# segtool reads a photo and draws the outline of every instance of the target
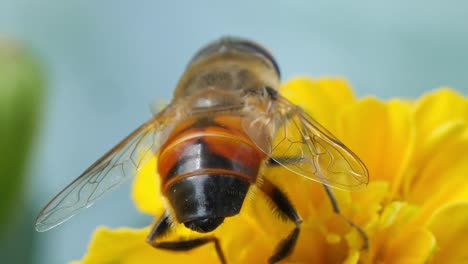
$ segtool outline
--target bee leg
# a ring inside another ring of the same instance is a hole
[[[157,242],[158,238],[165,235],[171,230],[172,227],[167,210],[163,215],[158,221],[152,228],[149,234],[146,239],[149,244],[155,248],[168,250],[175,251],[188,251],[211,242],[214,243],[217,254],[222,264],[226,264],[227,263],[218,238],[214,236],[209,236],[203,237],[187,240],[183,240],[168,242]]]
[[[359,233],[363,240],[363,249],[368,249],[369,242],[368,239],[367,235],[362,229],[362,228],[349,219],[344,215],[341,212],[337,202],[332,192],[328,186],[324,185],[323,185],[328,196],[331,202],[334,212],[339,215],[350,225],[356,229]],[[302,161],[302,157],[286,156],[288,157],[278,157],[270,158],[266,160],[266,165],[269,166],[281,166],[281,164],[293,163],[300,162]]]
[[[268,196],[279,211],[281,217],[294,223],[295,227],[288,236],[279,243],[273,255],[269,259],[269,263],[275,263],[285,258],[291,254],[299,236],[302,220],[294,207],[285,194],[277,187],[273,183],[266,179],[263,179],[259,185],[259,188]]]
[[[359,233],[362,238],[363,242],[363,249],[368,249],[369,242],[368,239],[367,235],[362,228],[342,214],[339,207],[335,197],[334,195],[328,186],[324,185],[323,185],[328,196],[331,202],[334,212],[342,217],[348,224],[356,229]]]

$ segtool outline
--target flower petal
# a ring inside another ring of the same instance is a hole
[[[433,233],[436,238],[438,249],[433,258],[433,263],[467,263],[468,257],[468,252],[467,248],[468,242],[468,201],[453,202],[439,209],[428,222],[428,227]]]
[[[294,78],[283,85],[280,89],[280,93],[295,104],[300,106],[310,115],[325,127],[333,133],[335,132],[336,121],[335,114],[341,111],[341,108],[355,101],[355,98],[351,88],[345,80],[341,79],[323,78],[315,80],[308,78]]]
[[[377,223],[373,225],[371,229],[368,230],[370,249],[364,258],[365,263],[398,263],[399,259],[412,258],[428,258],[432,249],[429,237],[424,230],[420,230],[420,228],[414,228],[408,232],[405,228],[408,221],[416,215],[418,211],[416,207],[404,202],[392,202],[384,207]],[[408,250],[400,248],[405,246],[405,239],[409,240],[413,239],[414,247],[408,247]],[[412,238],[409,234],[415,235]]]
[[[388,250],[386,255],[382,263],[397,263],[399,264],[426,263],[432,255],[435,249],[436,245],[436,241],[432,233],[424,229],[417,229],[410,232],[405,232],[396,238],[389,241]]]
[[[468,126],[468,100],[464,97],[452,90],[446,88],[430,93],[424,97],[414,106],[413,118],[416,128],[416,135],[415,146],[418,151],[415,151],[410,163],[409,169],[405,174],[403,186],[403,195],[411,201],[419,204],[424,201],[429,197],[433,197],[433,191],[439,190],[439,186],[441,182],[449,183],[454,182],[444,176],[450,169],[458,163],[466,163],[466,157],[468,156],[465,151]]]
[[[369,222],[373,219],[377,217],[382,209],[383,200],[387,196],[388,188],[389,183],[384,181],[376,181],[369,182],[367,188],[360,192],[356,192],[352,194],[352,202],[347,205],[343,204],[339,204],[344,208],[343,211],[348,218],[352,219],[359,225],[363,225]]]
[[[385,104],[374,98],[366,98],[356,103],[348,106],[342,113],[340,117],[340,124],[337,135],[343,142],[347,146],[361,158],[368,169],[371,181],[379,180],[383,180],[390,183],[390,192],[395,193],[399,186],[402,173],[408,161],[413,140],[408,104],[398,100],[392,100]]]
[[[344,264],[357,264],[359,260],[360,256],[360,255],[359,251],[352,251],[347,258],[343,263]]]
[[[415,105],[414,112],[414,120],[416,124],[418,133],[418,144],[422,144],[431,134],[438,127],[444,124],[444,123],[459,120],[463,120],[468,121],[468,99],[449,88],[443,88],[428,94],[421,98],[421,100]]]
[[[111,264],[115,263],[124,264],[147,263],[192,263],[194,260],[194,255],[192,251],[186,252],[175,252],[155,249],[144,241],[149,231],[149,228],[137,229],[124,228],[113,230],[102,227],[96,230],[89,247],[88,252],[79,263],[84,264],[92,264],[96,263],[105,264]],[[205,261],[204,263],[220,263],[211,246],[203,246],[196,249],[196,258]]]
[[[140,211],[153,215],[160,214],[164,210],[164,206],[161,192],[159,187],[160,185],[160,180],[156,167],[157,162],[156,157],[152,157],[147,163],[138,173],[134,181],[132,192],[132,197],[135,202],[136,206]]]
[[[468,182],[466,178],[466,174],[468,170],[468,126],[465,126],[462,133],[457,136],[448,133],[445,138],[446,140],[426,161],[416,166],[416,174],[418,175],[417,180],[412,183],[406,199],[411,202],[421,206],[421,212],[412,224],[418,225],[423,224],[429,219],[435,210],[445,204],[462,199],[468,199]]]

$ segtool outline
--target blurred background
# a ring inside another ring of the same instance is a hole
[[[358,95],[375,95],[381,98],[400,97],[413,98],[438,87],[448,85],[467,95],[468,90],[468,32],[467,3],[427,1],[394,1],[383,3],[372,1],[243,1],[166,1],[74,1],[0,0],[0,258],[2,263],[62,263],[82,258],[93,231],[99,225],[136,227],[148,225],[153,219],[137,213],[130,198],[130,183],[64,225],[45,233],[35,233],[33,229],[34,218],[45,203],[100,156],[150,116],[150,103],[170,100],[173,88],[192,54],[202,45],[223,35],[235,35],[255,39],[269,48],[278,60],[285,80],[296,75],[323,76],[342,76],[349,80]]]

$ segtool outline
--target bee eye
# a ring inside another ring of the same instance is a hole
[[[199,50],[193,57],[189,63],[189,65],[202,58],[214,53],[228,50],[232,50],[256,54],[260,55],[268,60],[274,67],[274,68],[279,77],[280,75],[280,70],[278,65],[276,61],[270,52],[265,48],[259,44],[249,40],[241,38],[235,37],[224,37],[216,41],[212,42]]]

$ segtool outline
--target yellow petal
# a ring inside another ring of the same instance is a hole
[[[413,183],[411,188],[407,196],[407,200],[415,204],[421,205],[421,212],[415,220],[413,224],[419,225],[424,224],[433,213],[438,208],[450,202],[462,199],[468,199],[468,182],[466,177],[468,169],[468,127],[466,127],[465,132],[458,137],[453,137],[447,138],[446,143],[441,145],[437,151],[432,152],[432,156],[423,163],[419,164],[417,181]]]
[[[392,202],[384,207],[382,212],[379,217],[378,221],[372,225],[372,227],[367,229],[369,238],[370,249],[364,256],[365,263],[388,263],[383,261],[384,259],[388,259],[388,254],[390,254],[390,244],[401,235],[405,235],[404,228],[410,218],[411,219],[417,212],[417,208],[404,202]]]
[[[280,89],[280,93],[294,103],[300,106],[310,115],[325,127],[333,133],[335,132],[336,119],[335,116],[341,109],[343,107],[351,103],[355,100],[352,90],[347,82],[342,79],[332,79],[324,78],[316,80],[308,78],[294,78],[283,85]]]
[[[411,128],[410,117],[408,104],[398,100],[394,100],[384,103],[374,98],[366,98],[358,102],[347,107],[339,117],[340,121],[339,127],[337,135],[343,142],[347,146],[361,158],[368,169],[371,181],[379,180],[383,180],[390,183],[390,192],[395,193],[399,186],[402,173],[405,168],[411,153],[413,138],[413,132]]]
[[[436,241],[433,235],[428,231],[424,229],[417,229],[410,232],[406,232],[395,238],[389,241],[388,250],[386,255],[382,263],[408,264],[417,263],[426,263],[432,255],[436,246]]]
[[[343,211],[348,218],[352,219],[359,225],[363,225],[379,215],[382,208],[383,200],[387,195],[389,182],[375,180],[370,182],[366,188],[362,191],[353,193],[352,196],[352,201],[347,207],[341,206],[343,207]]]
[[[344,264],[357,264],[359,260],[360,255],[359,251],[352,251],[349,255],[347,259],[342,263]]]
[[[415,104],[413,115],[413,119],[416,127],[416,135],[415,146],[417,150],[411,160],[409,169],[406,173],[403,185],[403,192],[405,196],[412,201],[419,203],[427,198],[429,193],[433,190],[432,186],[437,186],[441,180],[447,182],[451,182],[440,175],[434,175],[435,172],[443,174],[463,157],[463,146],[454,146],[467,130],[468,124],[468,99],[448,88],[444,88],[428,94]],[[446,156],[444,162],[438,164],[443,166],[436,169],[433,165],[433,160],[442,158],[437,156]],[[426,195],[415,194],[414,189],[422,190],[421,187],[426,189]]]
[[[443,88],[425,95],[415,106],[414,113],[414,120],[416,124],[419,138],[417,144],[423,144],[424,142],[435,129],[446,122],[449,122],[459,120],[463,120],[468,121],[468,99],[449,88]]]
[[[283,228],[283,237],[278,237],[273,234],[277,230],[267,228],[257,219],[245,214],[246,208],[243,207],[241,213],[235,217],[227,218],[224,223],[220,226],[216,232],[216,236],[220,239],[221,245],[224,251],[228,263],[266,263],[266,261],[272,254],[277,244],[282,238],[286,236],[291,228]],[[199,263],[193,261],[189,263]],[[268,218],[271,222],[272,217]]]
[[[429,221],[428,227],[433,233],[436,238],[438,249],[434,255],[432,263],[468,263],[468,252],[467,248],[468,242],[468,201],[463,201],[449,204],[439,209]]]
[[[203,246],[192,251],[186,252],[174,252],[155,249],[145,242],[146,237],[149,231],[149,228],[137,229],[124,228],[113,230],[101,227],[96,230],[89,247],[88,252],[85,256],[79,263],[84,264],[93,264],[97,263],[104,264],[111,264],[115,263],[124,264],[151,263],[192,263],[197,260],[203,260],[204,263],[219,263],[219,261],[214,253],[213,246],[209,245]]]
[[[395,223],[398,221],[396,220],[402,216],[400,215],[408,215],[408,213],[404,211],[407,210],[408,204],[407,204],[403,202],[393,202],[388,205],[385,208],[381,214],[380,222],[379,225],[381,229],[386,229],[391,227],[392,224],[396,229]],[[407,218],[409,217],[404,217]]]
[[[159,176],[156,171],[156,166],[157,162],[156,157],[152,157],[147,163],[137,174],[134,183],[132,191],[132,196],[137,208],[141,211],[153,215],[158,215],[164,210],[164,206],[162,196],[160,190],[160,180]]]
[[[453,154],[451,154],[447,147],[453,145],[462,138],[467,129],[467,122],[458,120],[446,122],[430,133],[425,140],[425,142],[417,145],[417,149],[411,159],[409,167],[406,172],[402,184],[402,190],[403,196],[411,200],[414,200],[410,197],[417,197],[417,195],[413,195],[414,191],[415,185],[423,183],[422,179],[424,175],[423,173],[427,164],[431,164],[434,157],[441,154],[443,152],[447,152],[442,155],[449,155],[450,158]],[[449,162],[446,167],[450,167],[453,162]],[[420,198],[425,199],[425,196]]]
[[[411,200],[418,202],[422,202],[430,198],[445,185],[449,185],[455,187],[453,183],[461,184],[461,188],[466,180],[466,173],[468,170],[468,126],[463,126],[463,134],[456,136],[452,134],[448,134],[442,138],[443,143],[436,149],[431,152],[431,156],[422,163],[415,165],[419,168],[417,181],[413,183],[411,190]]]

